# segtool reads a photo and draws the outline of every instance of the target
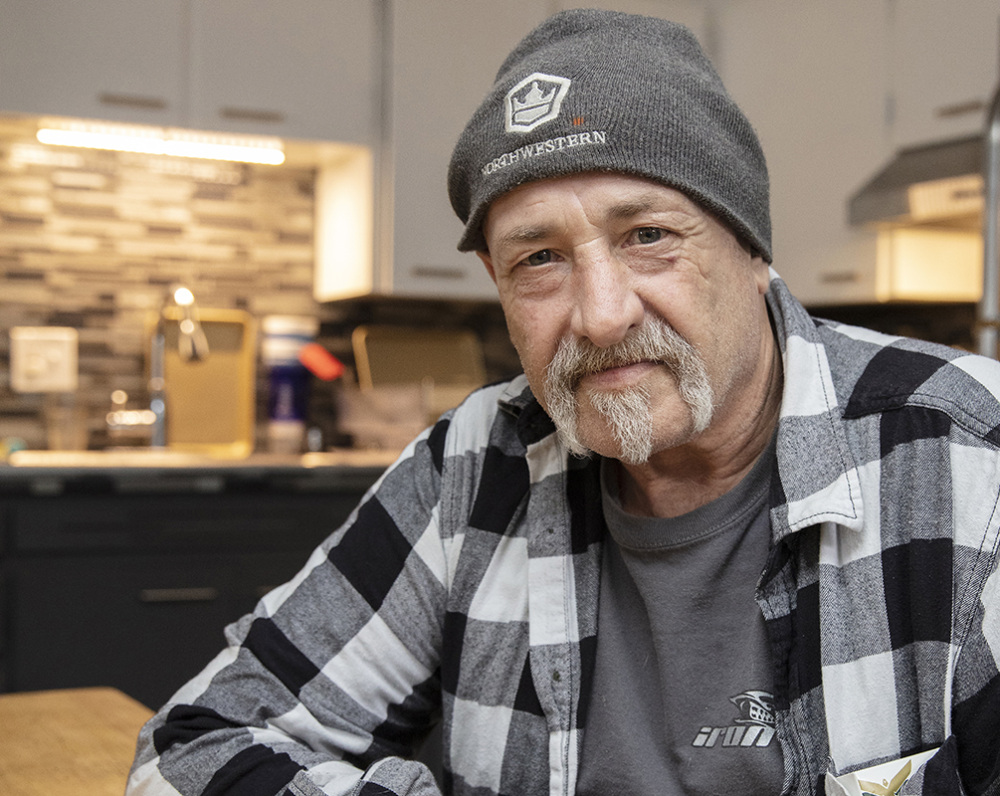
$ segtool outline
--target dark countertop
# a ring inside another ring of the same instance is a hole
[[[103,451],[18,451],[0,465],[0,493],[59,494],[66,492],[187,492],[204,493],[270,489],[289,491],[336,491],[366,488],[397,458],[399,452],[346,449],[299,455],[255,454],[243,459],[225,459],[171,450],[120,449]]]

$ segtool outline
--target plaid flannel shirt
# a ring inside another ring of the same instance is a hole
[[[408,758],[416,741],[440,715],[443,722],[444,792],[479,796],[573,794],[595,648],[603,519],[596,462],[568,458],[521,377],[477,392],[415,441],[294,579],[265,597],[255,612],[226,629],[229,646],[142,729],[129,794],[435,794],[439,791],[425,766]],[[927,750],[938,751],[915,767],[901,794],[996,793],[1000,766],[1000,575],[997,570],[1000,478],[1000,368],[996,362],[954,350],[811,319],[774,274],[768,300],[784,362],[785,383],[772,492],[772,551],[756,595],[773,642],[778,724],[789,794],[836,793],[835,776]]]

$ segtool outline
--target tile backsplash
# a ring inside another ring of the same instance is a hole
[[[70,326],[78,329],[80,344],[80,388],[75,400],[86,407],[95,444],[101,444],[102,420],[114,389],[126,390],[139,406],[146,397],[144,320],[161,305],[168,288],[177,282],[190,286],[200,306],[243,309],[258,317],[272,313],[315,315],[318,307],[312,297],[314,173],[310,168],[255,166],[39,145],[32,138],[9,131],[0,136],[0,345],[0,437],[21,437],[33,448],[45,444],[40,419],[43,395],[13,393],[9,376],[9,329],[14,326]]]

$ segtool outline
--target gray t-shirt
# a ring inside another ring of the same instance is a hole
[[[577,796],[606,796],[623,793],[653,796],[781,793],[784,761],[774,732],[772,667],[762,615],[754,599],[754,590],[766,560],[770,536],[767,499],[774,453],[772,444],[742,481],[726,495],[681,517],[667,519],[638,517],[625,513],[619,501],[614,469],[605,461],[602,473],[603,510],[610,533],[603,555],[595,674],[584,733]]]

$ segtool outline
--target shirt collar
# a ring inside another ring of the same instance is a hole
[[[784,366],[784,382],[781,413],[777,433],[778,497],[772,500],[772,528],[776,539],[819,523],[832,522],[859,531],[863,528],[863,500],[859,470],[849,446],[825,345],[812,318],[793,296],[773,268],[767,302],[774,324]]]

